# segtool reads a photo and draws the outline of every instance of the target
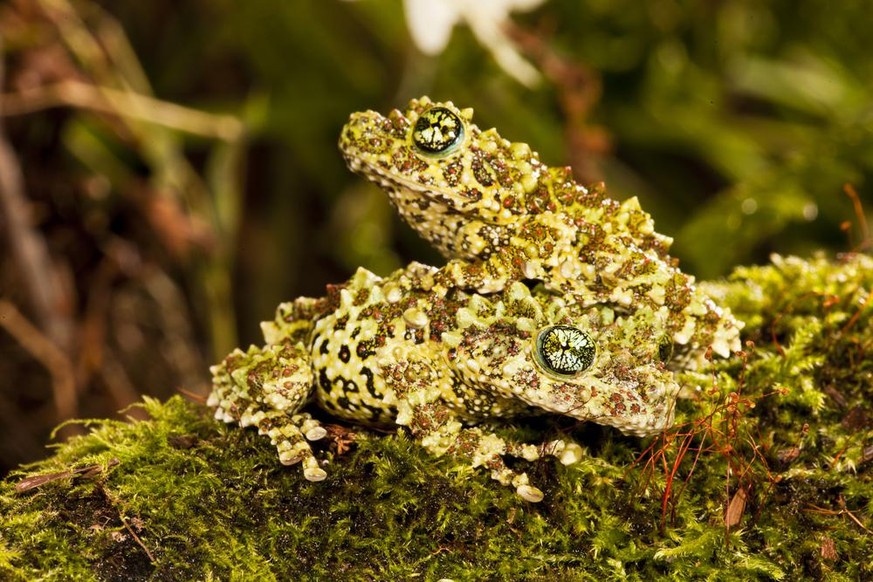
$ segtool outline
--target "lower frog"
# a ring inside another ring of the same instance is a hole
[[[500,293],[488,296],[420,284],[436,269],[414,263],[383,279],[361,268],[346,284],[329,286],[325,298],[301,298],[279,306],[275,320],[262,325],[267,345],[233,352],[213,368],[214,387],[207,404],[217,408],[216,418],[258,428],[277,447],[282,464],[301,463],[306,480],[321,481],[327,476],[308,443],[326,436],[326,429],[302,408],[311,400],[332,415],[368,426],[405,426],[417,442],[434,455],[450,455],[475,467],[486,467],[497,482],[513,486],[521,497],[534,503],[544,497],[525,474],[508,468],[503,457],[518,457],[531,461],[548,455],[570,464],[581,456],[580,446],[560,440],[539,444],[527,444],[504,439],[478,425],[485,420],[543,413],[558,414],[614,427],[625,433],[641,436],[656,434],[671,425],[678,386],[665,361],[670,357],[666,307],[655,312],[643,307],[628,317],[604,305],[581,307],[539,287],[532,289],[517,281]]]

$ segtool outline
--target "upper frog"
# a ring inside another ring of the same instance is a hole
[[[383,279],[361,268],[346,284],[329,286],[327,296],[318,299],[302,298],[280,305],[275,320],[262,324],[267,345],[234,352],[213,368],[213,391],[208,401],[220,419],[256,426],[274,441],[283,463],[303,462],[305,477],[315,481],[326,478],[307,441],[326,436],[318,421],[299,411],[311,397],[331,414],[361,423],[407,426],[415,439],[434,455],[451,454],[475,466],[486,466],[497,481],[513,485],[524,498],[537,502],[543,494],[503,462],[504,454],[531,460],[550,454],[567,461],[578,457],[578,446],[559,441],[538,445],[512,442],[476,425],[483,420],[549,412],[604,424],[635,435],[654,435],[672,423],[674,404],[679,388],[665,361],[671,356],[664,343],[666,310],[639,309],[633,316],[623,315],[606,306],[583,307],[538,287],[532,291],[521,282],[512,283],[502,292],[487,297],[456,288],[423,290],[422,280],[433,276],[435,269],[415,263]]]
[[[459,109],[450,102],[436,103],[425,97],[411,100],[406,111],[392,110],[386,117],[374,111],[354,113],[342,131],[339,146],[350,168],[384,188],[404,219],[451,261],[437,275],[433,283],[474,289],[482,294],[506,288],[512,280],[533,279],[542,281],[549,289],[569,294],[582,305],[609,303],[631,312],[643,305],[652,310],[667,306],[669,332],[686,353],[699,357],[710,347],[723,357],[739,349],[739,323],[694,285],[694,278],[678,270],[677,262],[668,255],[671,238],[655,232],[652,217],[641,209],[635,197],[620,203],[606,196],[602,186],[586,188],[574,181],[570,169],[545,166],[526,143],[511,143],[492,129],[481,131],[473,122],[473,109]]]

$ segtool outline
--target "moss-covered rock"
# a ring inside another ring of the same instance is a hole
[[[418,576],[423,580],[652,578],[691,579],[873,579],[873,410],[871,404],[873,329],[873,260],[855,254],[835,261],[775,258],[772,266],[739,268],[728,281],[709,288],[746,323],[747,352],[704,373],[682,374],[688,398],[680,402],[678,426],[659,438],[642,441],[595,426],[576,426],[563,419],[538,419],[497,429],[532,441],[567,432],[587,448],[588,457],[568,468],[547,459],[527,468],[547,497],[533,505],[492,481],[486,473],[456,466],[449,458],[432,458],[402,434],[388,435],[358,431],[353,443],[347,427],[336,427],[323,455],[332,460],[327,482],[307,483],[298,469],[281,467],[269,442],[252,431],[219,424],[205,408],[176,397],[165,403],[147,399],[142,405],[152,418],[144,422],[93,421],[91,433],[59,446],[53,458],[22,469],[0,485],[0,577],[16,580],[45,579],[395,579]]]

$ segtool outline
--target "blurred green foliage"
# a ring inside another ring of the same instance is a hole
[[[854,217],[841,185],[849,181],[862,191],[873,162],[870,36],[853,23],[867,18],[869,8],[864,2],[842,3],[837,11],[827,2],[616,2],[549,1],[534,13],[518,16],[518,22],[564,59],[591,67],[602,77],[603,96],[586,121],[606,127],[616,148],[601,158],[603,174],[616,197],[640,194],[663,230],[677,235],[676,251],[689,268],[709,277],[722,274],[733,264],[761,260],[761,250],[805,251],[814,246],[847,247],[836,225]],[[512,139],[528,142],[555,165],[568,160],[565,123],[555,93],[572,90],[549,78],[531,91],[505,75],[465,27],[458,27],[445,53],[434,60],[417,54],[404,25],[402,4],[395,0],[307,3],[260,0],[244,3],[214,2],[191,4],[114,2],[106,6],[125,26],[159,95],[165,98],[242,113],[252,127],[248,195],[260,227],[276,234],[265,267],[275,300],[288,295],[287,286],[315,292],[319,288],[293,282],[309,261],[305,251],[312,251],[306,210],[320,219],[320,231],[330,222],[324,216],[358,179],[346,172],[334,146],[339,129],[349,112],[365,108],[388,109],[422,93],[476,107],[481,125],[494,125]],[[330,252],[314,242],[346,270],[348,250],[336,247]],[[811,225],[787,233],[790,224],[813,221]],[[159,28],[161,43],[153,42]]]
[[[552,74],[531,90],[506,75],[464,25],[457,27],[444,54],[434,59],[418,54],[404,25],[402,3],[396,0],[363,0],[356,2],[286,2],[259,0],[245,3],[213,2],[195,4],[114,2],[106,6],[123,21],[160,96],[241,113],[253,127],[243,240],[255,238],[257,245],[244,244],[238,273],[246,293],[241,317],[250,339],[253,321],[267,316],[277,301],[301,293],[318,293],[326,279],[339,278],[362,262],[382,273],[408,259],[438,260],[386,212],[383,204],[363,196],[360,180],[345,170],[333,144],[348,112],[368,108],[386,110],[422,93],[476,108],[479,125],[495,126],[510,139],[529,142],[548,163],[559,164],[574,160],[572,134],[593,126],[605,127],[613,150],[587,152],[617,198],[639,195],[661,230],[676,237],[675,250],[685,268],[706,278],[722,275],[734,264],[761,262],[771,250],[808,254],[812,248],[848,249],[860,240],[859,231],[849,241],[838,225],[856,219],[842,184],[853,183],[871,208],[868,182],[873,165],[873,38],[859,25],[870,14],[867,3],[807,1],[650,2],[553,0],[515,19],[516,26],[535,36],[550,53],[572,65],[588,67],[602,84],[602,96],[579,126],[569,127],[561,96],[581,89]],[[355,212],[360,233],[340,235],[349,224],[333,213]],[[160,27],[161,43],[153,42]]]

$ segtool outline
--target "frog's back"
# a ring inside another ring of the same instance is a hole
[[[456,329],[458,310],[469,304],[470,296],[455,289],[448,294],[421,290],[421,278],[432,275],[437,269],[414,263],[409,267],[382,279],[361,268],[344,287],[332,289],[330,302],[337,307],[316,321],[312,333],[310,349],[315,388],[314,395],[320,407],[339,417],[368,425],[385,426],[394,424],[398,414],[396,403],[404,391],[413,387],[430,390],[461,419],[472,421],[493,415],[510,416],[529,408],[514,398],[505,398],[488,390],[470,386],[461,381],[447,359],[448,346],[443,342],[442,333]]]
[[[322,408],[339,417],[369,425],[391,425],[396,417],[396,395],[386,380],[382,368],[385,361],[395,358],[398,353],[415,352],[433,368],[440,368],[443,361],[439,333],[431,320],[440,309],[433,295],[425,291],[411,289],[413,281],[432,273],[433,268],[415,263],[403,271],[398,271],[383,279],[364,269],[359,269],[346,285],[330,289],[329,296],[336,309],[315,321],[310,342],[311,360],[315,385],[315,399]]]

